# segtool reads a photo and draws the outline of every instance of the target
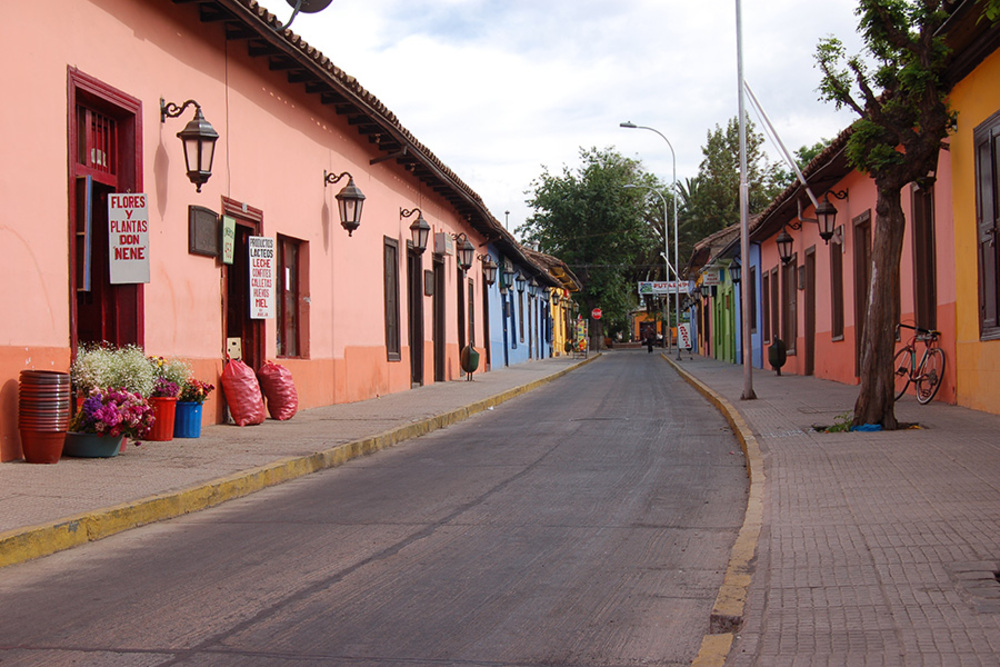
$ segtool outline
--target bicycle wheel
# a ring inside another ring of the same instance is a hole
[[[909,386],[911,379],[910,371],[911,359],[911,350],[907,346],[898,351],[893,360],[893,368],[895,388],[895,400],[899,400],[906,392]]]
[[[941,348],[931,348],[926,351],[921,363],[915,383],[917,400],[921,404],[927,404],[933,399],[940,387],[945,369],[945,356]]]

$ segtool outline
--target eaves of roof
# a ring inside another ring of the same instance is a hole
[[[406,129],[389,109],[353,77],[344,72],[319,51],[289,29],[280,29],[277,18],[253,0],[173,0],[174,4],[195,7],[201,22],[221,24],[228,42],[245,42],[250,57],[266,59],[269,70],[284,73],[289,83],[302,86],[306,94],[318,96],[322,104],[330,106],[337,115],[345,116],[349,124],[368,140],[377,156],[369,160],[373,164],[392,159],[409,170],[439,196],[451,204],[459,215],[490,242],[495,243],[505,252],[526,261],[521,246],[489,211],[481,197]]]
[[[581,288],[581,284],[579,280],[575,275],[563,261],[553,256],[528,248],[524,248],[525,253],[532,262],[538,266],[543,267],[553,281],[553,286],[562,288],[572,292],[578,292]]]
[[[816,197],[822,197],[825,192],[854,170],[847,161],[846,148],[852,129],[849,127],[844,130],[819,154],[802,170],[803,177]],[[759,241],[778,233],[785,224],[798,216],[798,204],[801,200],[806,206],[811,203],[802,184],[797,179],[774,199],[766,209],[756,216],[750,225],[750,240]]]
[[[739,239],[740,229],[740,224],[733,224],[706,237],[696,243],[690,259],[682,271],[682,276],[689,278],[695,275],[714,258],[718,255],[719,251],[727,246],[735,239]]]

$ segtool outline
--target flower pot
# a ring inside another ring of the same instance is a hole
[[[64,442],[67,435],[66,431],[39,431],[20,428],[21,446],[25,461],[29,463],[53,464],[58,462],[64,450]]]
[[[168,441],[173,438],[177,401],[177,397],[152,397],[148,400],[152,408],[155,421],[145,439],[151,441]]]
[[[203,404],[195,402],[179,402],[176,403],[174,427],[173,436],[179,438],[196,438],[200,437]]]
[[[114,436],[91,433],[68,432],[65,437],[65,444],[63,448],[63,454],[68,456],[90,458],[110,458],[118,455],[123,439],[122,435]]]
[[[31,463],[57,463],[60,457],[70,416],[70,377],[68,373],[54,371],[22,370],[19,377],[18,408],[18,424],[21,437],[22,450],[25,460]]]

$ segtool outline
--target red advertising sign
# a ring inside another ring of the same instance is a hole
[[[594,309],[593,309],[591,314],[592,318],[596,320],[600,320],[602,316],[602,311],[600,308],[596,308]]]

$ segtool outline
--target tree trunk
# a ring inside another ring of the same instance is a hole
[[[899,269],[905,226],[905,219],[901,205],[901,191],[899,187],[878,186],[873,245],[871,279],[869,287],[869,304],[865,319],[865,331],[861,349],[860,390],[854,409],[853,425],[880,424],[886,430],[897,429],[897,423],[894,413],[894,382],[892,365],[896,336]]]

